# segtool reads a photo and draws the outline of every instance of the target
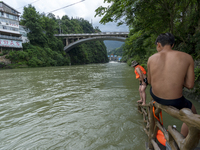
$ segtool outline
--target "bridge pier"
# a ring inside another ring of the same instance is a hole
[[[66,46],[70,45],[69,44],[69,41],[67,37],[66,39]]]
[[[64,46],[68,46],[70,44],[76,42],[74,41],[79,41],[80,40],[79,36],[77,39],[73,38],[68,39],[70,38],[65,38],[66,42],[66,45]]]

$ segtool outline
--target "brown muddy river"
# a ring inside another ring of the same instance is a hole
[[[53,67],[16,69],[8,70],[0,70],[0,150],[9,150],[13,149],[17,150],[34,149],[42,150],[46,149],[51,150],[59,149],[74,150],[145,150],[145,143],[147,140],[147,136],[143,130],[142,116],[137,111],[136,101],[139,99],[138,86],[138,82],[135,78],[133,69],[124,63],[109,63],[105,64],[96,64],[77,66]],[[176,124],[179,130],[181,122],[164,114],[164,125]],[[147,95],[147,103],[150,99],[149,86],[146,91]],[[195,105],[198,111],[200,107],[200,103],[192,101]]]

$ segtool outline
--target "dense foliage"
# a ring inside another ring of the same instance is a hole
[[[12,61],[12,65],[17,66],[41,67],[46,66],[59,66],[73,64],[101,63],[108,62],[107,53],[104,43],[100,41],[92,42],[85,43],[78,46],[73,49],[68,53],[64,53],[64,42],[65,40],[57,38],[53,35],[55,34],[64,33],[62,34],[75,33],[90,33],[99,32],[101,31],[97,28],[94,29],[91,24],[87,21],[81,18],[70,18],[66,15],[61,18],[57,18],[52,14],[45,15],[44,13],[40,13],[36,11],[35,7],[28,5],[28,7],[24,7],[24,11],[21,17],[20,24],[27,27],[28,31],[27,35],[30,42],[23,45],[23,51],[18,51],[10,52],[8,58]]]
[[[123,51],[124,43],[122,46],[114,49],[108,52],[108,55],[114,54],[112,55],[122,56],[123,55]]]
[[[142,0],[104,0],[104,2],[110,3],[110,6],[106,7],[101,6],[96,9],[96,16],[102,17],[100,22],[104,24],[108,22],[117,22],[119,26],[124,23],[128,25],[130,29],[130,33],[128,38],[125,44],[123,55],[123,59],[126,59],[129,65],[132,60],[136,60],[145,66],[147,62],[149,56],[156,53],[156,48],[154,43],[158,35],[161,33],[171,32],[175,37],[175,45],[174,49],[182,51],[192,55],[195,60],[200,59],[200,0]],[[199,77],[200,71],[195,71],[196,82],[200,81]]]
[[[124,43],[124,42],[119,41],[105,40],[104,39],[104,43],[107,49],[107,53],[108,52],[114,49],[121,47]]]

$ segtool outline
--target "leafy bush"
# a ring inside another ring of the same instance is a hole
[[[9,53],[9,50],[4,50],[3,53],[3,55],[5,55]]]
[[[200,81],[200,68],[195,67],[197,68],[194,69],[195,75],[195,81]]]

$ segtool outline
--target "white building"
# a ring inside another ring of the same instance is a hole
[[[9,6],[5,3],[2,1],[0,1],[0,49],[2,53],[2,50],[7,50],[9,49],[14,50],[12,49],[21,50],[22,48],[22,38],[19,29],[19,15],[20,13],[13,8]]]

